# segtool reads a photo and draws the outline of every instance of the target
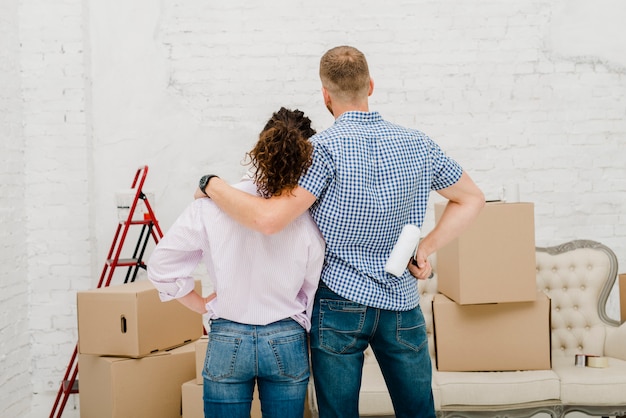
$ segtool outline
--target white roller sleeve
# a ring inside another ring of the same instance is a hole
[[[397,277],[400,277],[406,269],[409,261],[414,254],[420,239],[420,230],[416,225],[410,224],[406,224],[403,228],[399,237],[385,265],[385,271]]]

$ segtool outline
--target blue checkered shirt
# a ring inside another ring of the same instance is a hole
[[[419,299],[416,279],[406,270],[402,277],[396,277],[384,271],[386,261],[404,225],[415,224],[420,228],[423,223],[430,191],[451,186],[459,180],[463,170],[458,163],[447,156],[435,142],[419,131],[404,128],[384,121],[378,112],[351,111],[341,115],[331,127],[311,138],[314,145],[313,164],[300,181],[300,185],[316,196],[316,201],[310,210],[326,242],[325,262],[321,278],[331,290],[348,299],[372,307],[393,310],[408,310],[417,306]]]

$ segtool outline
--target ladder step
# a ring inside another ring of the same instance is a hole
[[[154,222],[152,219],[144,219],[140,220],[132,220],[127,224],[131,225],[147,225]],[[122,220],[118,222],[122,225],[127,223],[127,221],[126,220]]]
[[[134,266],[138,265],[141,267],[145,266],[144,265],[143,261],[138,260],[140,259],[134,258],[127,258],[123,259],[118,259],[116,264],[113,259],[108,259],[107,262],[110,266],[116,265],[114,266]]]
[[[69,387],[69,393],[78,393],[79,391],[79,381],[77,380],[75,380],[72,385],[70,389]],[[65,380],[63,382],[63,391],[66,393],[68,393],[68,389],[70,382],[71,381]]]

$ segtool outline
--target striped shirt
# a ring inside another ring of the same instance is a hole
[[[407,270],[398,278],[384,271],[384,265],[404,225],[413,224],[422,227],[430,191],[445,188],[457,182],[462,174],[462,168],[444,153],[438,145],[423,133],[388,123],[376,112],[351,111],[341,115],[330,128],[312,137],[314,148],[313,164],[300,181],[300,185],[318,197],[310,211],[326,242],[326,259],[321,278],[328,287],[341,296],[364,305],[391,310],[408,310],[417,306],[419,299],[416,280]]]
[[[309,214],[305,213],[277,234],[265,235],[242,226],[226,215],[209,199],[197,199],[188,206],[157,245],[147,264],[148,276],[158,290],[162,301],[183,297],[195,288],[192,273],[202,260],[205,266],[217,297],[207,304],[208,316],[212,319],[222,318],[241,323],[255,325],[263,325],[291,317],[309,331],[313,299],[319,279],[324,257],[324,243],[319,231]],[[256,194],[256,186],[250,181],[245,181],[234,186],[252,194]]]

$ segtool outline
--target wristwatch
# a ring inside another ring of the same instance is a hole
[[[205,190],[208,185],[209,181],[213,178],[218,176],[213,174],[209,174],[201,177],[199,181],[199,187],[202,192],[208,197],[209,197]]]

